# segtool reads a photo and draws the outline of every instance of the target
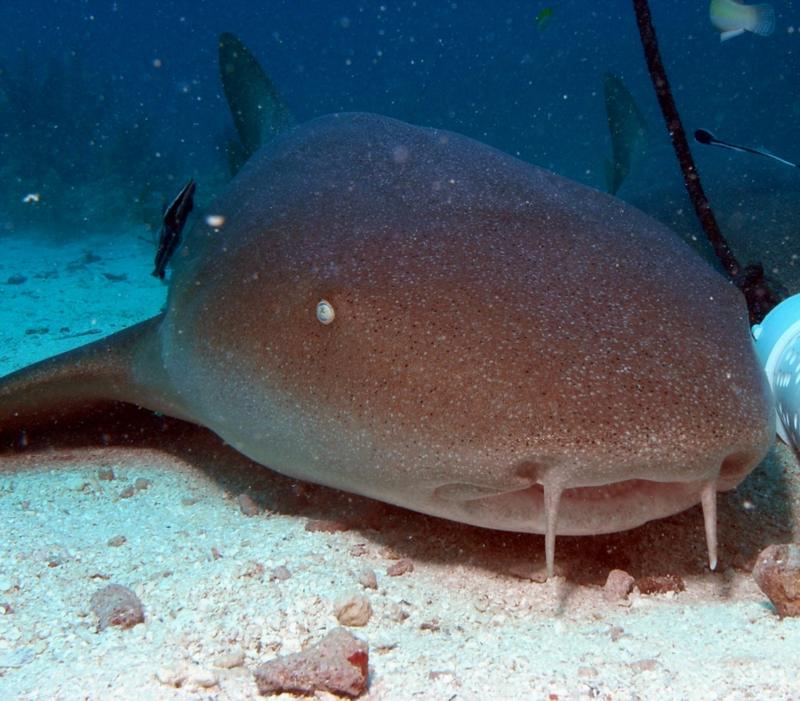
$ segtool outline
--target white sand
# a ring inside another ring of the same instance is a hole
[[[109,447],[77,447],[61,439],[25,452],[0,454],[0,699],[259,699],[251,672],[258,663],[316,642],[335,625],[334,601],[359,592],[370,597],[375,614],[365,627],[352,630],[370,644],[370,699],[787,699],[800,697],[800,619],[778,620],[746,571],[762,546],[799,538],[791,511],[799,506],[800,474],[793,457],[781,446],[736,493],[720,496],[720,571],[708,573],[699,509],[622,534],[593,538],[559,538],[556,557],[564,576],[542,585],[516,575],[541,565],[543,538],[492,532],[441,521],[319,487],[299,485],[246,461],[208,433],[179,423],[142,420],[128,448],[117,434],[108,436]],[[97,337],[69,335],[97,329],[106,334],[158,312],[165,290],[150,274],[152,248],[129,231],[112,241],[57,247],[4,238],[0,274],[0,374]],[[111,581],[133,588],[145,606],[146,622],[131,629],[98,631],[88,605],[93,592]],[[623,604],[606,602],[600,585],[611,567],[622,567],[636,576],[672,573],[685,579],[686,592],[632,597]],[[340,520],[352,528],[332,533],[305,531],[309,519]],[[246,492],[268,510],[251,518],[242,513],[235,498]],[[399,556],[412,559],[414,571],[392,578],[385,571]],[[362,589],[357,580],[365,568],[377,573],[378,591]],[[119,494],[139,477],[151,481],[127,499]],[[88,248],[102,260],[71,267]],[[270,577],[279,565],[292,573],[286,581]],[[230,654],[241,655],[241,666],[220,666]],[[99,480],[101,467],[113,467],[114,481]],[[29,277],[22,285],[3,284],[15,273]],[[127,274],[126,281],[110,281],[102,273]],[[125,536],[124,545],[108,545],[114,536]]]

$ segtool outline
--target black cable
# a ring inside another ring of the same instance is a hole
[[[702,227],[717,256],[731,279],[742,291],[746,298],[751,322],[758,323],[780,300],[770,287],[764,277],[763,267],[758,263],[742,268],[732,252],[720,229],[703,189],[671,90],[660,54],[647,0],[632,0],[648,69],[683,176],[685,186]]]

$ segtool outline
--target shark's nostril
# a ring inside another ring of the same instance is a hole
[[[527,460],[519,463],[514,469],[514,475],[530,482],[531,484],[540,482],[544,471],[545,465],[540,461]]]

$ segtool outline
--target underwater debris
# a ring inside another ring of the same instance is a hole
[[[119,274],[104,272],[103,275],[105,278],[111,282],[120,282],[127,281],[128,277],[126,273]]]
[[[230,650],[222,654],[214,660],[214,666],[225,669],[231,669],[243,666],[244,665],[245,657],[244,651],[239,647],[235,647]]]

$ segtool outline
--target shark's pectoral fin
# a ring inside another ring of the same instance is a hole
[[[162,318],[158,316],[95,342],[47,359],[6,376],[0,380],[0,431],[21,430],[27,425],[33,425],[51,416],[115,401],[127,402],[183,418],[191,417],[169,393],[169,384],[164,376],[159,355],[157,330]],[[140,377],[147,377],[146,385],[141,383]]]

